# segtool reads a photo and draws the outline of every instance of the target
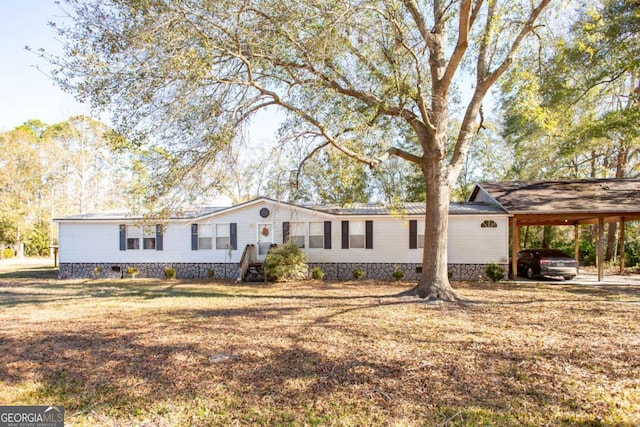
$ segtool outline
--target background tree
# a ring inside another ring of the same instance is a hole
[[[5,244],[11,245],[19,257],[24,256],[24,246],[37,231],[39,224],[38,220],[42,212],[42,189],[45,173],[41,160],[46,150],[39,136],[44,126],[40,121],[31,121],[13,130],[0,135],[0,190],[0,216],[2,220],[2,236]]]
[[[126,1],[68,0],[72,25],[58,28],[67,56],[47,58],[58,67],[57,82],[98,107],[111,107],[118,132],[130,138],[133,143],[161,144],[171,163],[167,176],[200,174],[232,142],[240,124],[260,110],[276,106],[288,115],[282,136],[290,141],[315,140],[317,147],[330,145],[346,155],[373,167],[386,157],[377,157],[385,151],[417,165],[424,176],[427,203],[423,273],[416,290],[420,297],[456,299],[447,277],[447,237],[449,200],[478,127],[482,102],[489,90],[516,59],[516,54],[550,0],[536,2],[467,0],[451,1],[382,0],[361,2],[311,1]],[[455,82],[467,83],[470,99],[460,109],[454,108]],[[452,110],[462,113],[454,145],[449,146],[447,136]],[[416,142],[411,151],[390,146],[397,135],[411,135]],[[357,152],[349,148],[355,140],[361,148]],[[462,77],[463,62],[470,74]]]
[[[640,76],[639,71],[640,35],[640,3],[634,0],[602,0],[578,10],[562,38],[542,55],[524,66],[514,68],[503,86],[505,113],[504,135],[514,149],[515,160],[510,177],[517,179],[578,178],[621,178],[638,176],[640,140],[637,124],[640,117]],[[608,224],[606,259],[613,259],[617,248],[616,223]]]
[[[299,177],[298,187],[303,188],[305,197],[300,194],[299,201],[318,203],[338,204],[343,205],[360,202],[365,203],[370,200],[370,178],[366,170],[354,160],[342,154],[334,148],[327,148],[305,163]]]
[[[129,185],[143,171],[131,168],[132,157],[128,154],[114,152],[104,135],[108,130],[105,125],[89,118],[78,116],[53,125],[48,125],[38,120],[32,120],[0,135],[0,247],[10,246],[19,254],[36,255],[46,255],[56,238],[51,219],[65,215],[118,208],[125,209],[133,207]]]

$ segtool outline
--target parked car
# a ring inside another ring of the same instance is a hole
[[[567,280],[573,279],[578,273],[578,263],[576,259],[559,250],[553,249],[528,249],[520,251],[517,255],[517,261],[518,275],[533,278],[543,276],[560,276]]]

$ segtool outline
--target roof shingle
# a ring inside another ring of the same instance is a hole
[[[500,182],[479,182],[476,187],[483,190],[494,199],[511,214],[579,213],[583,212],[596,213],[637,213],[640,209],[640,179],[587,179],[568,181],[522,181]],[[475,200],[476,189],[469,200]]]

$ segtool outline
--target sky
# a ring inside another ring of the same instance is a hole
[[[76,102],[72,95],[63,93],[43,71],[39,71],[36,67],[39,66],[44,70],[48,69],[46,63],[34,53],[24,50],[27,45],[35,50],[42,48],[53,53],[61,53],[61,43],[47,23],[51,21],[60,21],[64,14],[54,0],[0,0],[0,131],[10,130],[30,119],[38,119],[48,124],[52,124],[63,121],[74,115],[91,113],[89,107]]]
[[[8,131],[31,119],[38,119],[47,124],[55,124],[78,114],[92,115],[89,106],[78,103],[71,94],[66,93],[56,86],[45,72],[49,66],[33,52],[26,51],[25,45],[35,50],[43,48],[48,52],[62,54],[62,44],[48,22],[63,22],[65,14],[55,0],[0,0],[0,132]],[[282,118],[274,111],[257,115],[252,121],[249,130],[249,138],[257,145],[272,144]],[[108,114],[103,113],[97,118],[108,124]]]

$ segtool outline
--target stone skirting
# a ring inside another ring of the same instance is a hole
[[[208,278],[227,279],[236,279],[239,274],[238,264],[234,263],[175,263],[171,264],[159,263],[133,263],[129,264],[109,263],[60,263],[58,278],[63,279],[96,278],[96,267],[100,268],[99,278],[126,278],[130,277],[126,272],[129,267],[135,267],[138,271],[137,278],[165,278],[165,268],[170,267],[176,270],[176,279],[204,279]]]
[[[394,280],[392,274],[396,269],[401,270],[405,273],[403,280],[419,280],[421,273],[422,265],[417,263],[309,263],[309,268],[310,272],[314,267],[320,267],[325,274],[324,278],[331,280],[348,280],[353,279],[353,271],[358,268],[364,271],[364,279],[390,280]],[[449,264],[448,267],[450,279],[456,281],[487,281],[489,280],[485,272],[486,264]],[[502,268],[508,271],[508,264],[499,264]]]
[[[212,277],[219,279],[235,279],[239,277],[238,263],[178,263],[172,264],[148,263],[130,264],[108,263],[61,263],[59,267],[59,279],[70,279],[95,278],[96,267],[100,268],[99,278],[125,278],[129,277],[126,272],[127,268],[134,267],[138,269],[137,278],[165,278],[165,267],[170,267],[176,270],[176,279],[206,279],[211,277],[210,271],[214,272]],[[324,278],[328,280],[353,280],[353,271],[358,268],[364,271],[364,279],[394,280],[392,274],[396,268],[405,272],[404,280],[419,280],[422,264],[412,263],[309,263],[309,271],[316,267],[320,267],[325,274]],[[486,264],[448,264],[450,279],[456,281],[488,281],[485,271]],[[508,271],[508,264],[500,264],[501,267]]]

